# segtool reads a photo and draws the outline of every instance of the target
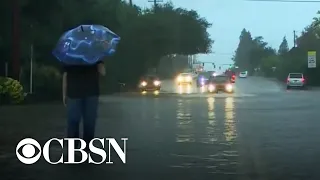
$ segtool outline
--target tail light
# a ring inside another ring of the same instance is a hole
[[[305,81],[305,79],[303,77],[302,80],[303,84]]]
[[[287,78],[286,82],[289,83],[289,78]]]

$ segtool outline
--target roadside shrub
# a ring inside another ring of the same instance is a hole
[[[52,100],[61,99],[61,74],[58,69],[52,66],[37,66],[39,67],[35,68],[34,75],[34,92],[39,100]]]
[[[11,78],[5,77],[0,77],[0,98],[1,104],[8,104],[6,103],[14,104],[18,104],[23,102],[24,100],[24,96],[23,87],[20,83],[20,82]]]

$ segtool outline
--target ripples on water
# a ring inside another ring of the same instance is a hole
[[[177,88],[177,93],[180,94],[188,94],[192,93],[193,88],[192,85],[179,85]]]
[[[194,142],[194,133],[193,135],[194,127],[193,120],[191,116],[191,102],[190,98],[189,100],[178,99],[177,108],[177,112],[176,116],[177,120],[177,127],[179,131],[177,134],[176,141],[177,142]]]
[[[179,159],[179,163],[171,166],[175,168],[199,168],[206,169],[210,172],[215,173],[235,174],[236,170],[238,153],[235,148],[235,144],[237,135],[236,131],[234,99],[233,97],[228,97],[224,99],[216,99],[213,97],[206,98],[207,114],[207,119],[203,119],[203,111],[199,111],[199,106],[194,111],[192,107],[192,99],[177,99],[177,106],[176,117],[177,123],[176,140],[177,146],[184,147],[184,150],[177,154],[172,153],[171,157]]]
[[[226,141],[230,142],[234,142],[237,135],[236,136],[235,120],[234,115],[235,117],[234,104],[234,98],[230,97],[229,97],[225,99],[225,130],[224,134],[226,139]]]

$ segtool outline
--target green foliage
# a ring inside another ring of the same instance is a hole
[[[272,56],[263,57],[261,61],[261,69],[265,74],[267,76],[275,76],[274,73],[274,71],[277,69],[273,70],[274,67],[280,67],[278,66],[279,64],[279,57],[276,55],[270,55]]]
[[[289,52],[288,42],[287,41],[286,37],[284,37],[282,42],[279,47],[278,53],[279,55],[283,55]]]
[[[290,72],[300,72],[304,73],[308,80],[309,85],[320,85],[320,70],[319,65],[315,68],[309,69],[307,66],[307,55],[308,51],[315,51],[320,55],[320,11],[317,13],[318,17],[314,18],[312,23],[308,26],[307,26],[299,37],[297,37],[297,46],[289,50],[287,41],[285,36],[279,47],[278,53],[274,52],[276,51],[270,47],[268,47],[266,42],[263,42],[263,37],[255,38],[249,42],[250,38],[248,38],[250,33],[245,30],[242,31],[239,45],[236,52],[234,59],[237,64],[242,66],[246,66],[246,68],[259,67],[261,71],[263,71],[265,75],[270,76],[274,76],[282,80],[284,80]],[[276,71],[273,71],[272,67],[276,67]],[[247,37],[246,39],[242,37]]]
[[[38,98],[45,100],[51,100],[59,98],[61,98],[62,86],[61,87],[62,81],[62,76],[60,72],[55,67],[46,65],[41,65],[35,64],[33,67],[33,91],[32,93]],[[30,69],[26,67],[24,70],[23,77],[23,84],[28,84],[29,86]]]
[[[15,80],[11,78],[4,77],[0,77],[0,104],[7,103],[18,104],[24,101],[24,94],[22,85],[16,80]]]
[[[212,26],[195,11],[175,7],[169,3],[159,5],[155,14],[153,9],[142,10],[137,6],[131,6],[124,1],[118,0],[58,0],[54,1],[26,0],[20,1],[21,19],[21,40],[22,64],[28,64],[30,45],[34,43],[34,55],[35,63],[44,65],[38,73],[43,73],[46,75],[35,75],[35,91],[44,91],[48,89],[47,94],[51,93],[59,88],[47,88],[53,86],[46,79],[50,77],[57,77],[52,69],[45,69],[49,66],[58,68],[58,64],[51,52],[62,33],[81,24],[100,24],[108,27],[122,37],[116,54],[107,61],[108,76],[105,82],[109,82],[108,87],[116,86],[120,82],[132,84],[150,67],[156,67],[162,57],[173,54],[179,54],[188,55],[200,53],[209,53],[213,42],[210,38],[207,29]],[[3,27],[0,31],[0,45],[4,57],[9,57],[7,49],[10,49],[11,42],[10,29]],[[10,8],[1,8],[1,21],[10,23]],[[2,1],[0,7],[10,7],[10,4],[6,1]],[[43,86],[42,88],[36,86]]]
[[[233,60],[234,60],[236,66],[237,66],[241,69],[246,69],[248,68],[250,64],[249,60],[250,52],[252,49],[253,41],[251,35],[251,33],[245,29],[243,29],[239,38],[239,44],[234,56]]]
[[[254,69],[260,68],[264,69],[261,65],[263,61],[266,57],[275,55],[275,51],[273,48],[269,47],[267,43],[262,39],[264,38],[260,36],[253,38],[252,39],[251,33],[245,29],[243,29],[240,36],[240,41],[234,57],[235,65],[239,67],[241,71],[242,70],[248,70],[250,74],[254,73]]]

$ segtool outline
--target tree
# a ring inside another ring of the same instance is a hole
[[[278,50],[278,54],[281,55],[282,55],[286,54],[289,50],[288,43],[286,38],[284,35],[283,40],[280,45]]]
[[[247,67],[253,66],[258,68],[258,65],[263,73],[268,76],[272,75],[283,81],[287,77],[288,73],[297,72],[304,73],[308,80],[308,85],[320,85],[320,80],[318,77],[320,76],[320,72],[319,68],[307,68],[307,55],[308,51],[316,51],[318,55],[320,52],[320,11],[319,11],[313,21],[309,26],[305,27],[301,35],[297,39],[297,46],[289,50],[287,41],[285,36],[279,47],[277,55],[273,48],[268,46],[267,42],[264,42],[262,37],[255,38],[252,40],[251,49],[249,52],[247,50],[247,57],[250,57]],[[244,62],[244,60],[239,54],[240,50],[245,48],[241,47],[243,43],[240,37],[239,48],[238,46],[234,60],[237,62]],[[272,71],[272,67],[277,67],[275,72]],[[243,30],[241,34],[246,34],[244,33],[248,32]]]
[[[23,65],[25,80],[24,84],[28,84],[28,79],[30,49],[30,45],[34,43],[35,61],[40,67],[51,66],[58,72],[58,65],[57,61],[51,54],[52,50],[62,33],[81,24],[99,24],[104,25],[121,36],[121,41],[118,48],[117,53],[106,62],[106,67],[108,71],[108,75],[105,81],[111,89],[115,87],[119,81],[134,85],[140,76],[150,67],[156,67],[162,57],[172,54],[190,55],[200,53],[209,53],[213,42],[210,38],[207,29],[212,26],[195,11],[175,7],[169,3],[158,6],[156,14],[152,9],[141,10],[138,6],[131,6],[126,2],[118,0],[80,0],[82,1],[70,0],[43,1],[37,0],[20,0],[21,14],[21,29],[23,29],[21,36],[22,52],[21,60]],[[11,42],[9,28],[1,28],[0,45],[2,52],[3,61],[11,58],[9,53]],[[10,24],[10,12],[8,8],[0,8],[1,20]],[[10,7],[7,1],[2,1],[0,7]],[[0,72],[5,69],[1,67]],[[40,74],[46,71],[39,71]]]
[[[157,13],[155,13],[151,10],[144,11],[142,15],[129,25],[124,32],[122,44],[124,46],[119,47],[119,52],[116,57],[118,64],[128,64],[128,67],[123,67],[125,71],[132,72],[131,74],[121,74],[120,80],[126,81],[130,78],[140,76],[143,71],[151,67],[152,68],[156,67],[163,56],[174,54],[180,54],[187,55],[201,53],[206,53],[210,52],[213,41],[210,39],[206,29],[212,26],[204,19],[199,17],[199,15],[194,11],[190,11],[180,8],[175,8],[169,3],[157,7]],[[128,62],[127,58],[134,59],[136,60]],[[190,36],[190,34],[197,34],[194,36]],[[137,68],[132,69],[133,65]],[[188,28],[188,32],[184,30]],[[127,57],[129,53],[131,57]]]
[[[250,52],[249,53],[249,60],[250,64],[249,69],[250,72],[254,72],[254,69],[257,68],[261,68],[263,61],[263,59],[268,58],[266,57],[272,56],[276,54],[275,50],[271,47],[264,41],[262,36],[257,36],[259,37],[254,38],[252,42],[252,48]]]
[[[235,53],[234,60],[236,66],[239,66],[240,69],[246,69],[250,67],[249,56],[249,52],[251,51],[252,47],[252,40],[251,33],[245,29],[243,29],[239,38],[240,41]]]
[[[275,76],[276,74],[277,73],[273,72],[277,70],[279,63],[279,56],[275,55],[269,55],[271,56],[264,57],[262,58],[261,63],[261,69],[265,74],[267,76]],[[274,66],[276,69],[274,70],[273,71]]]
[[[248,73],[253,73],[255,68],[259,67],[263,58],[267,57],[267,56],[275,54],[274,49],[271,49],[273,48],[267,46],[268,44],[264,41],[262,36],[257,36],[259,37],[252,38],[251,33],[245,29],[243,29],[240,36],[240,41],[233,59],[235,61],[235,65],[240,66],[238,67],[242,70],[247,70],[250,72]]]

